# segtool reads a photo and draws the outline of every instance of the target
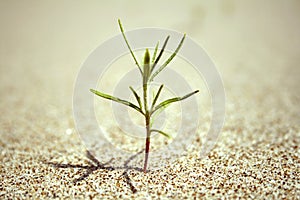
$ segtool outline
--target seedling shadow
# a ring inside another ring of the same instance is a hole
[[[126,161],[125,160],[123,167],[115,167],[109,166],[109,164],[112,160],[112,159],[106,163],[102,163],[96,158],[87,150],[86,153],[86,157],[90,160],[89,165],[73,164],[64,164],[52,162],[44,162],[47,164],[51,165],[56,168],[78,168],[84,170],[86,170],[85,173],[78,178],[74,179],[73,182],[75,184],[85,179],[90,175],[96,171],[101,169],[111,171],[120,169],[124,169],[124,171],[121,176],[123,176],[127,185],[128,185],[132,192],[136,194],[137,190],[129,176],[128,173],[129,170],[136,170],[143,173],[143,169],[137,167],[133,167],[129,166],[129,164],[133,159],[144,151],[144,149],[129,157]]]

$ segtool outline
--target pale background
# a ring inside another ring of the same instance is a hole
[[[53,197],[58,196],[73,197],[78,195],[82,197],[103,195],[107,196],[130,195],[134,197],[147,195],[168,197],[183,196],[211,197],[215,195],[254,197],[258,198],[267,196],[275,198],[292,197],[299,197],[299,178],[300,96],[299,78],[300,70],[300,2],[296,0],[244,1],[231,0],[223,1],[136,1],[0,1],[0,112],[0,154],[1,163],[0,172],[0,197]],[[197,160],[196,152],[190,153],[189,164],[179,161],[170,168],[166,168],[167,180],[155,182],[161,176],[157,174],[143,175],[138,172],[128,175],[139,192],[133,194],[118,171],[101,172],[97,171],[81,182],[75,184],[71,181],[83,173],[76,168],[58,169],[44,163],[51,162],[70,164],[81,164],[86,162],[80,141],[74,130],[72,115],[72,97],[73,85],[80,67],[91,51],[104,41],[119,33],[117,18],[121,18],[127,29],[146,27],[160,27],[185,32],[202,46],[214,61],[223,79],[227,97],[226,107],[227,111],[226,122],[221,137],[215,150],[206,160]],[[180,180],[170,181],[171,173],[180,173]],[[117,178],[107,178],[107,173]],[[232,168],[236,172],[229,175]]]

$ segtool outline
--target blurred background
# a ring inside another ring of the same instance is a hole
[[[300,3],[296,0],[280,1],[239,1],[235,0],[215,1],[200,1],[196,0],[186,2],[176,1],[99,1],[59,1],[0,1],[0,32],[1,108],[2,114],[1,121],[6,121],[8,116],[18,116],[17,106],[38,109],[41,114],[47,112],[47,106],[53,106],[60,109],[70,110],[73,86],[78,70],[91,51],[104,41],[119,33],[116,19],[121,18],[127,30],[144,27],[160,27],[185,32],[204,48],[215,62],[223,78],[227,93],[228,103],[233,106],[237,103],[231,99],[234,97],[249,101],[251,108],[251,102],[258,101],[263,106],[270,106],[273,97],[279,99],[287,94],[294,97],[285,101],[298,101],[300,92],[298,88],[300,39]],[[256,98],[261,95],[260,99]]]

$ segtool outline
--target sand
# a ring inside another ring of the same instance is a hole
[[[234,199],[300,199],[300,161],[299,157],[300,129],[300,88],[299,84],[300,26],[300,5],[298,1],[245,1],[241,2],[229,1],[210,3],[192,1],[188,4],[175,1],[169,10],[165,8],[171,4],[154,2],[133,2],[129,4],[114,1],[108,4],[99,3],[87,4],[80,2],[75,3],[31,2],[10,2],[0,2],[1,27],[0,38],[0,92],[1,96],[0,107],[0,199],[74,199],[114,199],[118,198],[131,199]],[[154,26],[174,29],[186,33],[205,48],[216,64],[222,76],[226,92],[226,121],[214,149],[204,158],[199,159],[199,152],[203,141],[200,134],[187,153],[158,170],[150,171],[145,174],[133,165],[135,156],[127,158],[122,167],[116,167],[110,162],[104,163],[93,158],[86,150],[76,131],[72,114],[72,99],[73,85],[81,64],[93,49],[110,37],[118,33],[116,20],[119,16],[128,29],[146,26]]]

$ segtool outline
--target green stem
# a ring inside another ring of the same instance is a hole
[[[148,109],[147,95],[148,91],[148,85],[147,80],[144,79],[143,84],[143,93],[144,101],[145,117],[146,135],[146,140],[145,147],[146,145],[145,151],[144,168],[144,173],[146,173],[147,169],[148,160],[150,147],[150,133],[151,135],[150,128],[150,113]]]
[[[149,155],[150,149],[150,133],[151,135],[150,126],[150,116],[148,112],[147,111],[146,120],[146,140],[145,147],[146,145],[145,152],[144,168],[143,170],[145,174],[147,171],[147,167]]]
[[[148,49],[146,49],[144,58],[143,73],[143,89],[144,107],[145,110],[144,114],[145,118],[146,134],[146,142],[145,147],[146,145],[145,152],[144,169],[144,173],[146,173],[147,169],[148,160],[150,147],[150,133],[151,135],[150,124],[151,114],[149,110],[148,109],[148,98],[147,100],[148,92],[148,82],[150,74],[150,55]]]

